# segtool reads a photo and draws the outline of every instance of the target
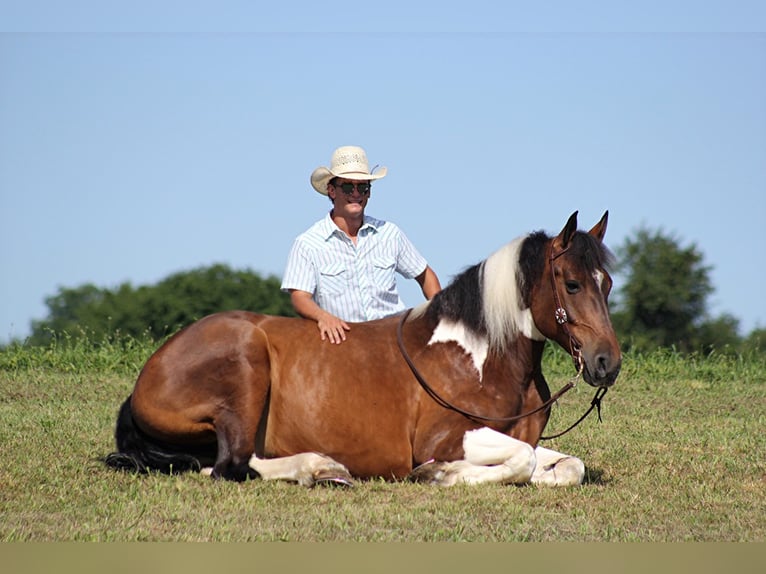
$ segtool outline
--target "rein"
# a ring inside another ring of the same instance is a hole
[[[596,392],[587,411],[576,421],[566,429],[553,435],[541,436],[539,440],[549,440],[557,438],[567,433],[572,430],[582,422],[593,410],[595,408],[597,409],[598,421],[602,423],[601,412],[601,401],[608,390],[608,387],[599,387]]]
[[[402,355],[421,386],[440,406],[456,412],[476,422],[480,420],[498,422],[507,422],[516,421],[541,411],[549,407],[561,396],[575,386],[576,378],[580,376],[580,372],[554,395],[539,407],[527,413],[509,417],[490,417],[476,414],[462,409],[454,405],[439,395],[427,382],[415,365],[404,346],[402,332],[402,327],[411,310],[409,308],[402,317],[397,328],[397,341]]]
[[[437,393],[428,383],[420,373],[404,346],[402,330],[404,324],[411,311],[409,308],[403,315],[397,326],[397,342],[402,355],[416,379],[427,394],[438,404],[444,408],[454,411],[475,422],[485,421],[498,422],[511,422],[520,420],[544,410],[548,410],[559,398],[574,387],[584,368],[584,364],[581,353],[581,345],[572,334],[568,327],[569,320],[568,315],[562,304],[555,281],[553,261],[566,252],[568,247],[556,254],[552,253],[549,258],[552,288],[556,307],[555,314],[556,322],[570,339],[570,351],[578,372],[563,387],[540,406],[528,412],[518,415],[507,417],[489,417],[470,412],[454,405]],[[596,392],[587,411],[576,421],[565,430],[555,434],[546,436],[541,436],[539,440],[550,440],[564,435],[580,424],[595,408],[598,414],[598,419],[601,423],[601,401],[609,388],[600,386]]]

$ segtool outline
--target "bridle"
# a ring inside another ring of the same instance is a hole
[[[419,371],[404,346],[402,328],[412,309],[407,310],[403,315],[397,326],[397,342],[401,353],[416,379],[424,390],[436,403],[445,408],[454,411],[475,422],[487,421],[492,422],[511,422],[520,420],[542,411],[547,410],[565,393],[574,388],[584,369],[584,363],[581,352],[581,345],[571,332],[569,328],[569,316],[562,304],[555,280],[554,261],[569,250],[569,246],[555,254],[551,246],[551,254],[548,259],[551,277],[551,285],[556,308],[554,312],[556,322],[569,339],[570,347],[570,353],[574,361],[577,372],[563,387],[540,406],[526,413],[509,417],[492,417],[480,415],[460,408],[445,399],[430,386]],[[599,387],[596,392],[589,408],[578,420],[563,431],[553,435],[541,436],[540,440],[548,440],[562,436],[576,427],[595,409],[597,409],[599,422],[601,422],[601,400],[607,391],[608,387]]]
[[[580,373],[583,368],[583,362],[581,352],[581,344],[574,336],[569,328],[569,316],[561,301],[555,278],[554,261],[569,250],[569,245],[557,253],[553,253],[553,246],[551,246],[551,254],[549,257],[549,262],[552,291],[556,308],[554,312],[555,320],[569,340],[570,346],[570,354],[572,357],[576,368]]]

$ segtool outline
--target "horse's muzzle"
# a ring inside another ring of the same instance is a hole
[[[611,387],[615,383],[621,369],[621,356],[615,359],[606,354],[599,354],[589,359],[584,357],[583,379],[590,385],[596,387]]]

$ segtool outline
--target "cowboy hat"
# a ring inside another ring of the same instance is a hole
[[[319,194],[327,195],[327,184],[333,177],[340,177],[351,180],[368,181],[380,179],[386,175],[387,167],[381,167],[375,175],[370,171],[365,151],[359,146],[344,146],[338,148],[333,152],[329,168],[323,166],[315,169],[311,175],[311,184]]]

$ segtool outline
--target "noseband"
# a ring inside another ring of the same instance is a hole
[[[569,328],[569,316],[562,304],[555,280],[554,261],[569,250],[569,246],[557,253],[551,252],[549,259],[552,291],[556,308],[554,312],[556,322],[570,340],[570,353],[573,359],[577,373],[563,387],[540,406],[528,412],[519,415],[508,417],[490,417],[476,414],[462,409],[454,405],[439,395],[427,382],[418,370],[404,346],[402,328],[411,311],[409,308],[403,315],[397,326],[397,342],[401,353],[416,379],[427,394],[438,404],[443,407],[458,413],[475,422],[487,421],[492,422],[510,422],[517,421],[549,408],[565,393],[575,387],[577,381],[581,375],[584,368],[584,363],[581,352],[581,344],[574,336]],[[563,431],[550,436],[541,436],[540,440],[548,440],[562,436],[576,427],[595,409],[597,409],[599,422],[601,422],[601,400],[607,391],[608,387],[599,387],[596,392],[589,408],[577,421]]]

